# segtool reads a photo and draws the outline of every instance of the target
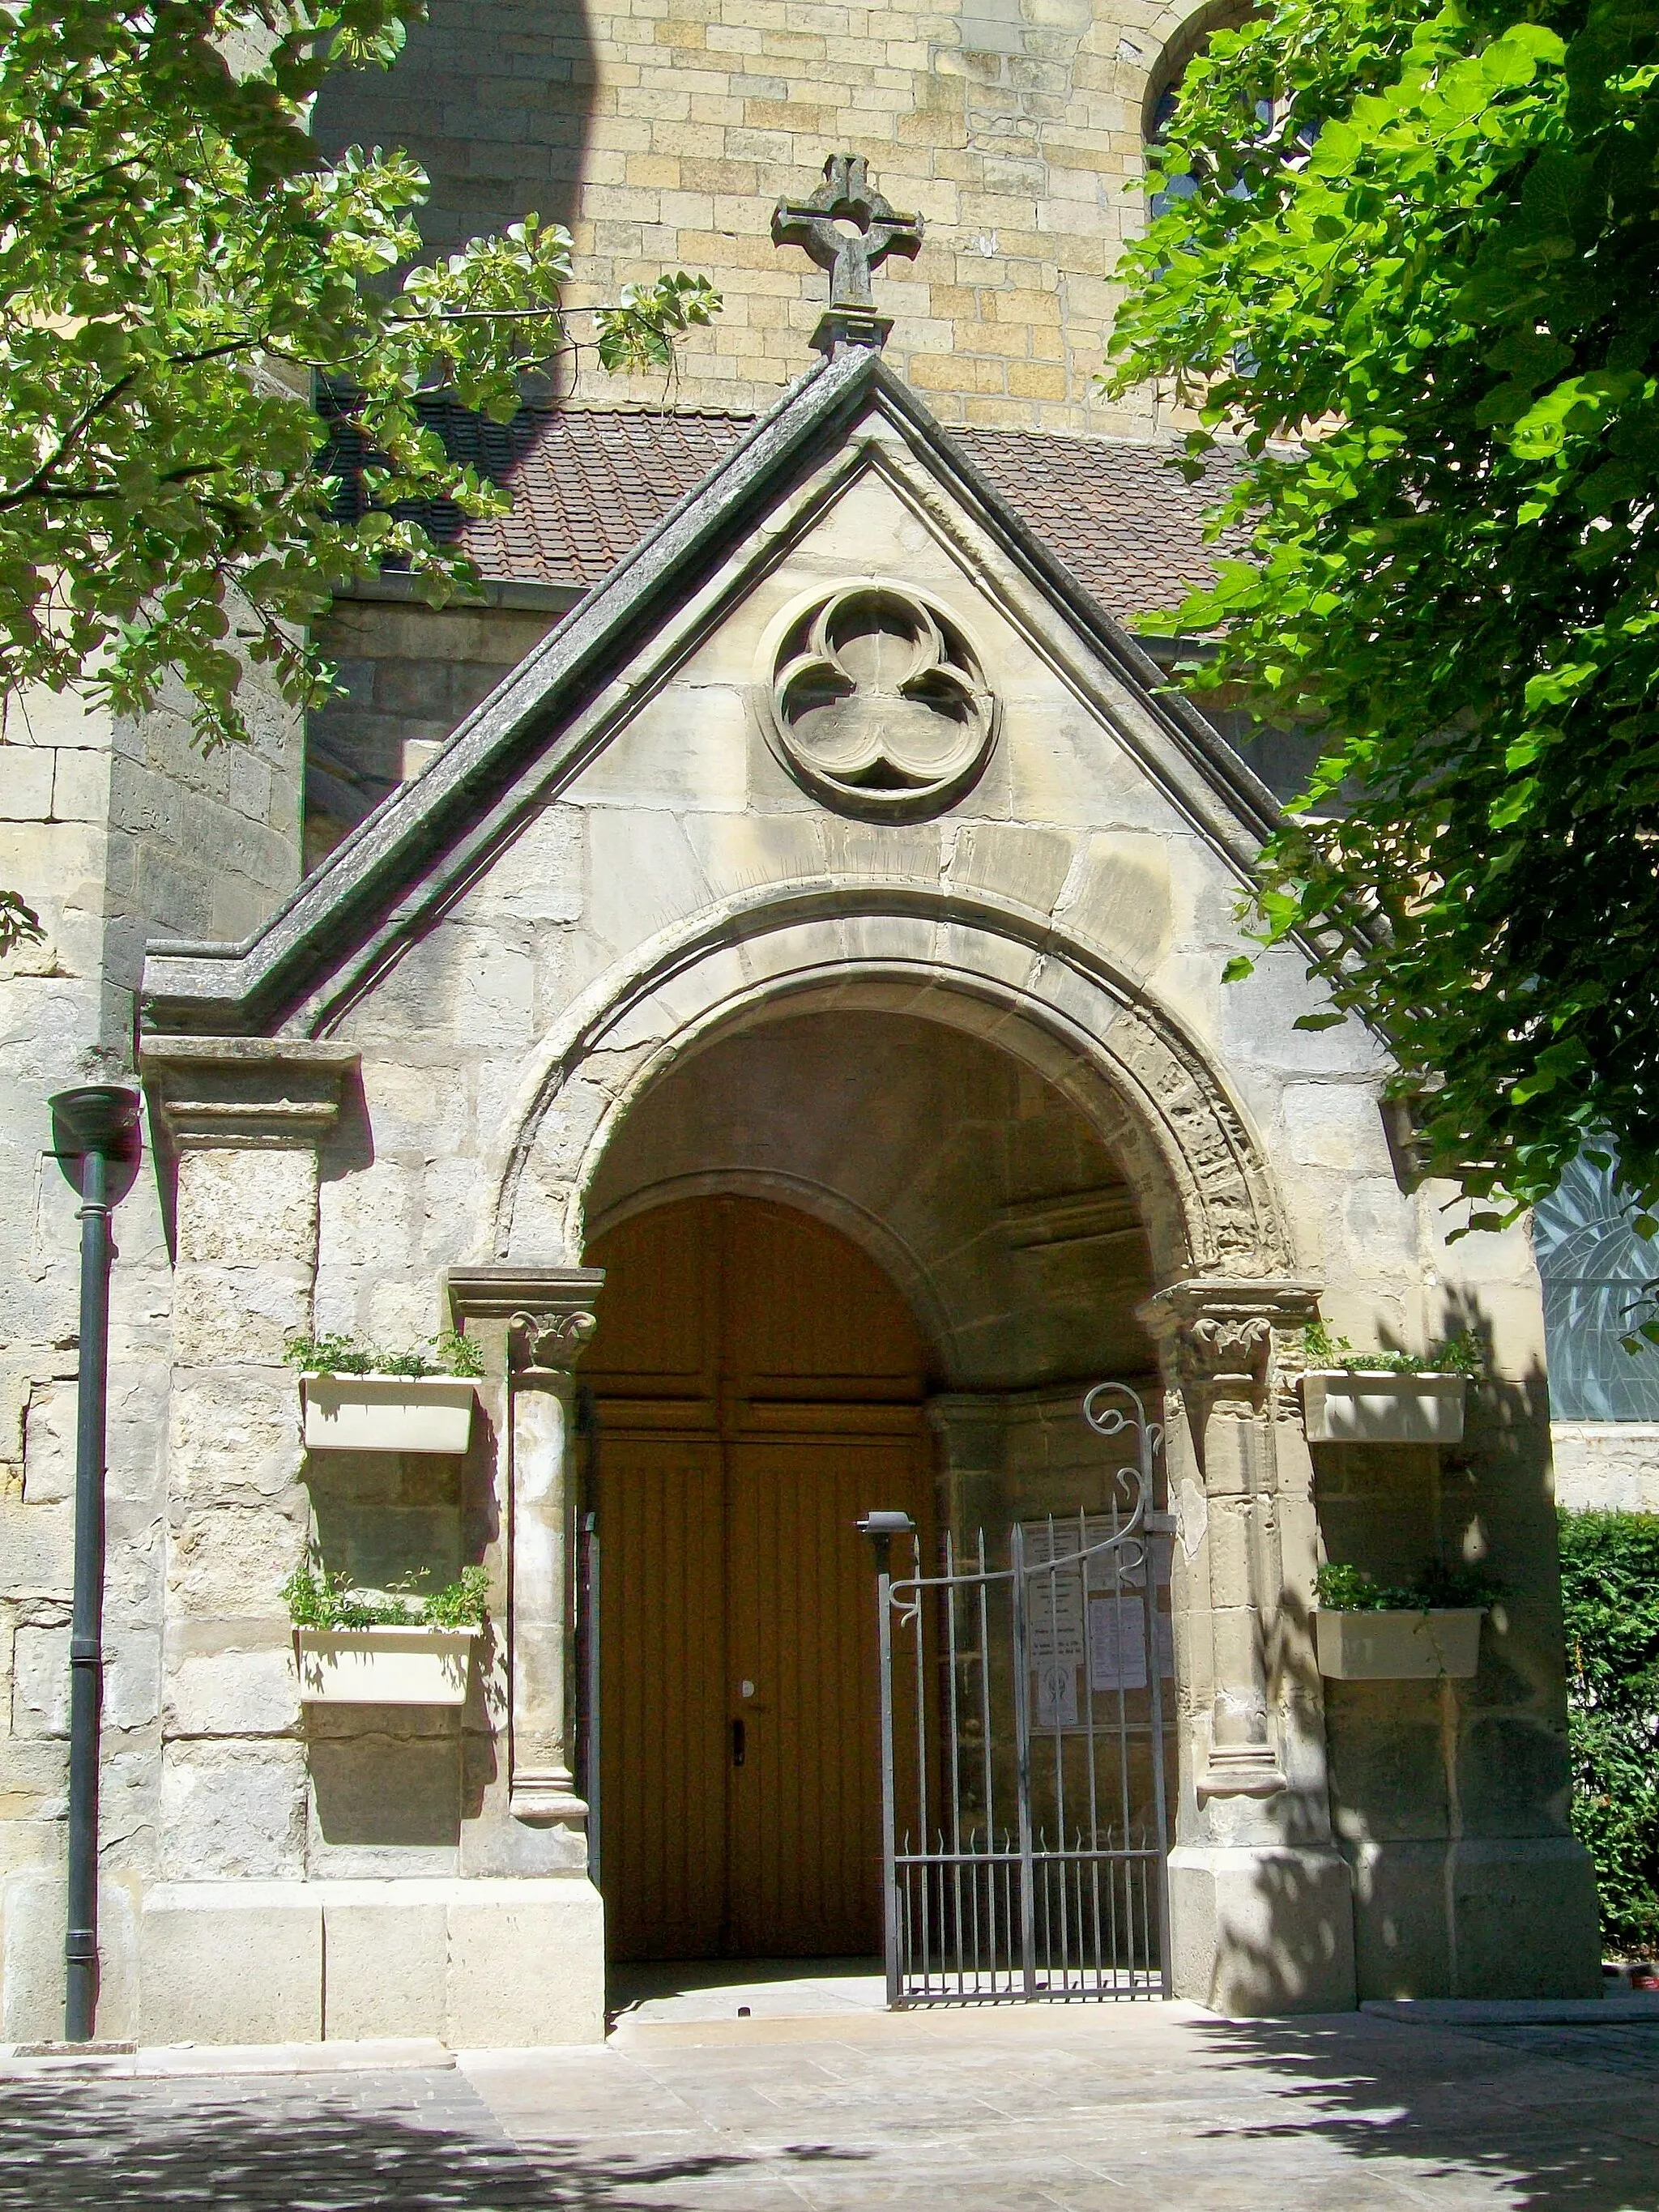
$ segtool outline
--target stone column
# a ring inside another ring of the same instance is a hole
[[[159,1885],[146,1892],[140,1941],[139,2033],[145,2041],[301,2039],[321,2033],[321,1917],[302,1897],[307,1846],[307,1769],[283,1581],[304,1555],[308,1526],[297,1387],[283,1359],[286,1338],[311,1328],[318,1233],[319,1149],[336,1124],[357,1052],[346,1045],[287,1039],[163,1037],[145,1043],[142,1064],[159,1121],[178,1156],[168,1444]]]
[[[574,1736],[574,1498],[569,1463],[574,1395],[574,1361],[595,1328],[593,1303],[604,1278],[602,1269],[502,1266],[449,1271],[448,1294],[458,1315],[505,1328],[509,1411],[509,1807],[513,1819],[532,1826],[581,1825],[587,1814],[571,1768]]]
[[[1182,1782],[1176,1846],[1170,1863],[1176,1993],[1236,2014],[1341,2008],[1354,2002],[1352,1909],[1349,1868],[1332,1842],[1321,1697],[1311,1623],[1316,1544],[1311,1469],[1297,1390],[1303,1328],[1316,1310],[1317,1287],[1307,1282],[1195,1280],[1158,1292],[1141,1310],[1163,1355],[1170,1498],[1177,1518],[1176,1590],[1182,1722]]]

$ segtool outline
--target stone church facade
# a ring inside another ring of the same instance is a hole
[[[1322,1001],[1291,954],[1224,987],[1252,858],[1274,816],[1269,781],[1176,694],[1122,624],[1202,566],[1195,507],[1157,460],[1158,413],[1103,414],[1091,393],[1148,106],[1207,19],[1007,5],[943,18],[750,1],[574,21],[528,3],[439,9],[404,74],[324,100],[324,137],[407,137],[435,172],[437,222],[462,232],[533,204],[571,221],[592,295],[669,263],[710,268],[730,300],[672,392],[554,393],[500,455],[520,506],[472,545],[490,582],[481,606],[428,615],[386,585],[336,611],[346,697],[302,734],[270,715],[249,752],[201,761],[163,717],[137,731],[37,714],[6,744],[40,788],[11,874],[52,927],[8,978],[7,1210],[22,1232],[4,1291],[9,1428],[0,1571],[10,1731],[0,1743],[0,2033],[50,2035],[62,2008],[64,1714],[75,1375],[74,1197],[46,1158],[46,1094],[94,1073],[143,1082],[146,1157],[116,1220],[99,2033],[204,2043],[434,2034],[456,2045],[576,2041],[602,2033],[606,1954],[808,1948],[823,1918],[759,1910],[725,1827],[728,1683],[706,1651],[795,1576],[785,1640],[867,1634],[874,1600],[848,1514],[809,1574],[765,1512],[827,1452],[878,1508],[908,1492],[951,1529],[1085,1504],[1101,1456],[1077,1409],[1090,1383],[1127,1380],[1158,1403],[1173,1544],[1176,1811],[1168,1873],[1176,1990],[1235,2012],[1340,2009],[1365,1996],[1583,1995],[1599,1987],[1593,1884],[1571,1832],[1540,1294],[1526,1234],[1449,1238],[1458,1209],[1390,1146],[1380,1045],[1357,1024],[1298,1030]],[[305,1705],[281,1585],[311,1549],[377,1587],[418,1560],[488,1571],[488,1620],[461,1708]],[[462,1459],[306,1451],[289,1338],[337,1330],[404,1346],[453,1325],[480,1350],[479,1415]],[[1322,1557],[1403,1579],[1431,1556],[1481,1560],[1504,1583],[1467,1681],[1324,1680],[1311,1619]],[[1315,1317],[1358,1340],[1419,1347],[1468,1326],[1488,1358],[1462,1446],[1310,1444],[1299,1382]],[[824,318],[826,276],[769,230],[836,153],[854,158],[922,234],[878,271],[868,312]],[[595,1673],[578,1540],[597,1503],[599,1534],[635,1514],[651,1590],[608,1589],[599,1638],[665,1637],[623,1702]],[[874,1717],[853,1711],[768,1754],[827,1772]],[[626,1833],[676,1872],[675,1907],[635,1893]],[[606,1870],[590,1878],[594,1729],[606,1733]],[[800,1790],[783,1856],[820,1849],[830,1797]]]

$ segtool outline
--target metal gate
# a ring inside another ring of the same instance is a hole
[[[872,1512],[859,1524],[876,1544],[880,1664],[885,1957],[888,2002],[894,2008],[945,2002],[1168,1996],[1166,1679],[1173,1671],[1168,1593],[1172,1519],[1153,1511],[1153,1454],[1160,1436],[1133,1389],[1102,1383],[1084,1400],[1084,1417],[1099,1436],[1121,1439],[1133,1460],[1108,1475],[1104,1504],[1013,1525],[993,1545],[983,1530],[960,1548],[946,1535],[939,1573],[893,1573],[893,1542],[918,1547],[908,1515]]]

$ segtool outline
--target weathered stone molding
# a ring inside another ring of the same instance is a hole
[[[634,962],[596,982],[548,1036],[522,1094],[514,1142],[501,1165],[495,1234],[501,1251],[527,1233],[514,1216],[533,1149],[565,1092],[581,1097],[587,1127],[561,1132],[561,1150],[579,1146],[582,1164],[567,1182],[567,1218],[557,1226],[568,1249],[580,1249],[580,1199],[620,1119],[668,1066],[726,1026],[818,1005],[896,1008],[994,1037],[1074,1099],[1123,1158],[1160,1276],[1226,1275],[1243,1282],[1294,1273],[1291,1239],[1266,1156],[1208,1056],[1172,1017],[1088,946],[1059,935],[1052,918],[980,892],[933,892],[915,884],[866,879],[781,884],[722,904],[645,945]]]
[[[514,1357],[515,1370],[567,1369],[594,1328],[593,1304],[604,1280],[605,1270],[562,1265],[502,1264],[449,1268],[445,1278],[447,1297],[456,1316],[506,1324],[518,1349]]]
[[[1282,1715],[1270,1692],[1267,1625],[1277,1616],[1283,1574],[1279,1498],[1281,1465],[1275,1432],[1285,1414],[1284,1394],[1277,1388],[1280,1346],[1299,1346],[1301,1330],[1317,1310],[1318,1285],[1294,1279],[1251,1282],[1192,1279],[1155,1294],[1139,1310],[1161,1350],[1166,1376],[1166,1437],[1171,1495],[1177,1506],[1193,1584],[1188,1611],[1195,1623],[1207,1616],[1211,1692],[1206,1728],[1194,1752],[1197,1797],[1273,1797],[1289,1786]]]
[[[1060,1245],[1097,1244],[1139,1237],[1145,1231],[1133,1192],[1114,1184],[1099,1189],[1010,1204],[1001,1207],[997,1221],[1011,1249],[1027,1250]]]
[[[179,1150],[206,1147],[319,1146],[338,1121],[345,1085],[356,1073],[361,1056],[356,1047],[339,1042],[228,1036],[165,1036],[146,1039],[140,1047],[140,1069],[173,1144]]]
[[[514,1818],[530,1825],[580,1824],[587,1815],[570,1765],[574,1731],[574,1498],[569,1462],[575,1386],[571,1365],[596,1326],[593,1306],[605,1271],[579,1267],[495,1266],[450,1270],[446,1280],[449,1301],[458,1318],[492,1323],[505,1332],[510,1411],[509,1546],[510,1809]]]

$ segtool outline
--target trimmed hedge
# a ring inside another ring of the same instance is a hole
[[[1573,1827],[1595,1863],[1604,1942],[1616,1954],[1659,1954],[1659,1515],[1562,1510],[1559,1516],[1562,1590],[1568,1676],[1570,1737],[1574,1774]]]

